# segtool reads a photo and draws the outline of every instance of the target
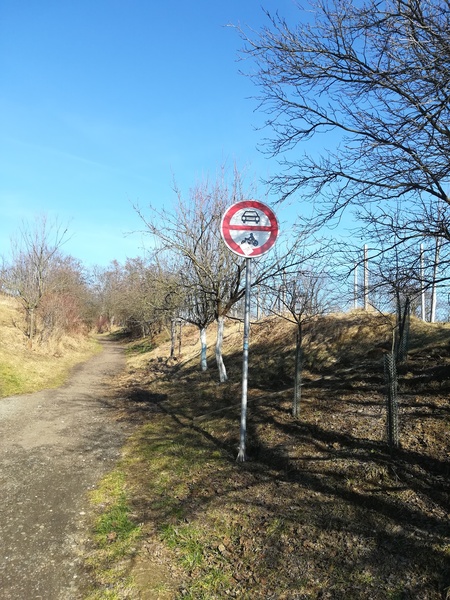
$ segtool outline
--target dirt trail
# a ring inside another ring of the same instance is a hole
[[[104,351],[77,368],[66,385],[56,390],[49,390],[33,394],[0,399],[0,595],[3,600],[73,600],[81,597],[82,578],[79,551],[86,524],[87,494],[118,457],[123,440],[130,431],[129,426],[111,418],[114,408],[107,399],[108,379],[120,372],[125,364],[122,348],[115,343],[104,342]]]

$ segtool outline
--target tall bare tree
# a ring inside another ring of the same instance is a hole
[[[223,213],[228,205],[242,199],[242,186],[241,175],[235,168],[230,178],[224,168],[213,184],[206,180],[190,190],[188,197],[184,197],[179,188],[175,185],[176,201],[170,209],[158,210],[150,205],[145,214],[139,207],[135,208],[145,224],[148,232],[159,241],[161,252],[178,256],[179,279],[185,291],[186,304],[182,315],[185,320],[194,324],[199,328],[201,344],[201,368],[206,371],[206,327],[216,319],[218,326],[218,332],[216,344],[216,358],[221,381],[226,381],[227,375],[222,356],[222,346],[224,319],[232,307],[243,295],[244,291],[241,282],[244,265],[244,260],[227,251],[221,239],[220,224]]]
[[[265,150],[278,157],[283,168],[271,178],[272,185],[284,198],[298,192],[302,199],[314,200],[312,220],[316,225],[340,218],[344,210],[350,207],[370,226],[391,224],[392,212],[387,208],[393,201],[399,210],[396,231],[404,238],[439,238],[441,251],[450,241],[450,199],[448,189],[450,178],[450,53],[450,0],[369,0],[358,2],[351,0],[319,0],[304,9],[299,6],[298,21],[290,24],[283,16],[267,14],[267,26],[257,32],[240,31],[244,41],[243,55],[257,65],[250,73],[259,90],[259,108],[267,113],[266,125],[271,132]]]

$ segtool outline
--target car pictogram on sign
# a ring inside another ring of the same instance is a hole
[[[260,217],[257,211],[255,210],[245,210],[241,218],[242,223],[247,223],[252,222],[258,224],[260,221]]]

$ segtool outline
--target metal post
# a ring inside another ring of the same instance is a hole
[[[441,242],[440,238],[436,238],[436,242],[434,262],[433,267],[433,276],[431,292],[430,322],[434,323],[436,319],[437,290],[437,279],[439,259],[440,252]]]
[[[250,315],[250,300],[251,278],[251,259],[246,258],[246,277],[245,298],[244,321],[243,354],[242,392],[241,409],[240,437],[239,452],[237,458],[238,463],[246,461],[246,441],[247,419],[247,401],[248,379],[248,367],[249,345]]]
[[[420,244],[420,269],[421,291],[421,315],[422,321],[426,322],[426,314],[425,293],[425,278],[424,271],[425,273],[424,264],[424,253],[423,244]]]
[[[257,286],[257,290],[256,309],[256,320],[259,321],[260,319],[261,314],[260,307],[260,286]]]
[[[369,307],[369,293],[368,289],[369,283],[368,260],[368,254],[367,245],[364,245],[364,310],[367,311]]]

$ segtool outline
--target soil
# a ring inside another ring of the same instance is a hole
[[[158,533],[168,526],[178,533],[178,554],[182,553],[191,530],[202,550],[200,563],[186,569],[179,579],[178,593],[163,597],[216,598],[239,598],[243,600],[450,600],[450,479],[449,444],[450,343],[448,326],[426,326],[414,321],[407,362],[399,366],[399,447],[390,449],[386,442],[386,399],[382,357],[386,352],[372,318],[357,314],[331,318],[328,331],[326,320],[305,345],[300,419],[292,419],[293,349],[287,342],[295,337],[281,323],[268,320],[253,327],[250,360],[247,433],[247,462],[237,463],[242,332],[228,328],[226,336],[228,383],[219,385],[212,361],[207,373],[200,372],[198,355],[191,360],[191,349],[197,347],[197,332],[183,332],[183,353],[177,360],[169,359],[169,345],[160,345],[150,354],[137,354],[136,365],[117,382],[125,419],[135,418],[145,424],[140,438],[146,449],[130,475],[135,493],[134,508],[139,522],[144,524],[144,543],[134,575],[141,589],[139,598],[163,598],[146,594],[152,584],[142,574],[152,574]],[[163,476],[151,494],[149,490],[161,472]]]
[[[125,366],[123,349],[119,344],[103,341],[104,351],[76,368],[67,384],[59,389],[0,399],[0,452],[1,460],[0,483],[1,494],[0,515],[0,587],[2,600],[44,599],[49,600],[74,600],[82,597],[81,588],[85,585],[81,553],[83,538],[87,529],[88,493],[118,458],[123,441],[131,431],[129,423],[112,418],[115,409],[108,392],[112,380]]]

